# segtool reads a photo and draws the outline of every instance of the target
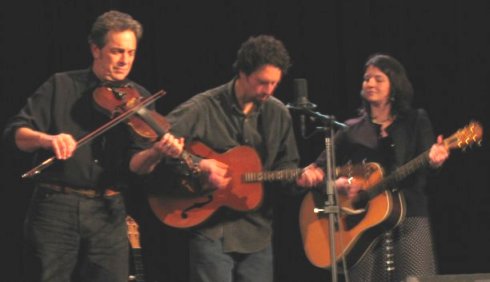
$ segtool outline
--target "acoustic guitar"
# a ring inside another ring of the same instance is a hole
[[[128,232],[127,231],[128,238],[131,248],[131,252],[133,261],[134,269],[134,275],[129,275],[128,281],[145,282],[143,264],[142,260],[141,249],[138,226],[136,222],[131,216],[127,215],[126,217],[126,221]]]
[[[358,196],[351,200],[340,192],[337,200],[340,210],[339,220],[334,231],[335,243],[335,259],[331,259],[329,233],[331,233],[328,214],[314,213],[316,208],[322,208],[327,196],[317,190],[309,191],[305,196],[300,207],[299,223],[304,249],[307,257],[312,264],[320,268],[330,269],[334,262],[339,263],[345,257],[348,266],[355,265],[370,248],[374,243],[376,238],[383,233],[396,227],[404,220],[406,208],[402,192],[394,189],[396,184],[419,169],[429,165],[428,150],[397,169],[386,177],[383,177],[383,170],[378,163],[349,164],[337,169],[337,176],[345,176],[360,184],[361,190]],[[483,130],[480,124],[476,122],[472,122],[443,141],[449,149],[463,149],[475,143],[480,144]]]
[[[211,190],[208,189],[206,193],[200,193],[195,196],[187,196],[179,197],[164,195],[148,195],[149,204],[153,212],[164,224],[178,228],[189,228],[203,223],[222,207],[244,212],[257,209],[261,204],[263,197],[263,182],[268,181],[291,180],[295,179],[302,173],[302,169],[288,169],[276,171],[262,171],[262,166],[260,158],[254,149],[248,146],[237,146],[223,153],[218,153],[213,150],[201,142],[192,142],[188,148],[188,152],[203,158],[214,159],[226,164],[229,166],[229,176],[231,180],[229,184],[225,189]],[[185,189],[189,190],[198,191],[199,189],[186,187]],[[186,181],[184,186],[188,186],[193,181]]]

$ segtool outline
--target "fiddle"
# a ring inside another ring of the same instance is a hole
[[[137,103],[141,97],[134,87],[126,86],[123,87],[100,87],[95,90],[93,94],[94,101],[98,104],[102,111],[111,116],[117,115],[120,111],[125,112],[127,107],[131,108],[133,104]],[[146,138],[153,142],[157,140],[170,130],[170,125],[166,118],[155,112],[142,107],[135,112],[137,113],[125,121],[137,133],[142,137]],[[194,164],[190,153],[184,150],[178,157],[190,170],[190,174],[194,176],[200,173],[199,167]],[[185,185],[186,187],[190,187],[190,185]]]
[[[142,100],[137,91],[133,92],[130,91],[118,92],[121,97],[115,96],[114,101],[111,100],[110,95],[103,94],[107,92],[100,92],[97,96],[97,101],[101,101],[101,107],[110,112],[113,118],[108,122],[98,128],[77,141],[77,149],[86,144],[121,122],[127,120],[137,113],[141,116],[150,116],[149,112],[145,107],[165,95],[165,91],[162,90]],[[53,164],[57,157],[53,156],[47,159],[37,166],[24,173],[21,177],[24,178],[29,178],[38,174],[43,170]],[[157,135],[155,131],[144,131],[149,129],[145,127],[137,120],[132,119],[133,128],[140,129],[136,132],[139,132],[147,134],[148,138],[156,138]],[[157,123],[156,119],[152,119],[152,123]],[[99,93],[100,88],[97,88],[95,92]],[[164,127],[157,127],[162,131]],[[120,103],[115,103],[117,99]],[[128,95],[124,94],[126,93],[131,93]]]
[[[93,93],[93,98],[97,108],[107,115],[113,118],[125,111],[132,108],[140,102],[142,98],[138,91],[129,85],[125,85],[121,87],[102,86],[97,88]],[[169,122],[161,115],[144,107],[142,107],[136,111],[136,113],[124,121],[140,136],[151,141],[155,141],[166,133],[170,128]]]

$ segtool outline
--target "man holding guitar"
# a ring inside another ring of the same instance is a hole
[[[370,57],[365,65],[361,92],[362,104],[359,117],[347,121],[348,128],[338,132],[335,138],[337,163],[344,164],[349,162],[353,164],[337,172],[336,184],[341,208],[340,232],[337,237],[338,244],[346,244],[335,246],[340,255],[356,254],[356,260],[347,262],[352,266],[349,271],[351,281],[403,281],[410,276],[422,276],[436,274],[436,268],[428,215],[426,188],[427,165],[433,168],[440,167],[449,156],[449,150],[440,135],[435,141],[431,123],[426,112],[421,109],[416,110],[411,108],[413,90],[404,68],[397,60],[390,56],[382,54],[377,54]],[[374,198],[369,202],[361,202],[358,216],[347,216],[347,209],[342,209],[343,203],[353,199],[359,200],[362,193],[358,194],[361,189],[370,186],[371,176],[382,173],[381,166],[387,174],[404,174],[390,184],[386,192]],[[316,230],[310,229],[321,217],[313,213],[313,209],[310,207],[301,212],[300,218],[303,238],[307,255],[312,262],[320,267],[329,268],[333,262],[324,260],[323,254],[313,252],[313,244],[316,249],[321,249],[320,244],[324,244],[328,236],[312,244]],[[323,152],[315,163],[307,167],[305,181],[311,184],[318,183],[323,180],[322,166],[325,162],[325,156]],[[396,170],[414,158],[418,162],[402,173]],[[363,252],[355,252],[354,243],[367,245]],[[370,168],[360,173],[356,173],[356,165]],[[306,202],[320,196],[309,193],[305,199]],[[377,216],[382,217],[379,223],[369,218]],[[328,254],[327,250],[322,249],[323,253]],[[357,230],[363,231],[353,235]]]
[[[269,179],[296,179],[301,173],[297,168],[299,158],[290,115],[284,104],[272,96],[282,77],[290,67],[290,57],[282,42],[271,36],[250,37],[239,49],[234,66],[237,75],[229,82],[195,96],[166,115],[172,126],[171,133],[183,137],[189,142],[187,148],[193,157],[202,186],[196,187],[187,182],[176,189],[191,193],[195,192],[197,196],[189,199],[176,197],[150,198],[150,205],[164,223],[181,228],[190,228],[189,252],[190,268],[190,281],[266,281],[273,282],[272,237],[272,212],[270,201],[271,191],[248,183]],[[247,175],[240,172],[259,172],[263,168],[267,170],[282,170],[278,175]],[[176,190],[168,185],[169,181],[166,177],[159,189]],[[219,208],[221,204],[227,208]]]

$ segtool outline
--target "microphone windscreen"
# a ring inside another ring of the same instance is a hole
[[[295,98],[296,98],[295,104],[300,107],[308,105],[309,101],[308,102],[308,97],[307,80],[303,78],[297,78],[299,79],[294,79],[293,84],[294,82],[294,87],[293,89]]]

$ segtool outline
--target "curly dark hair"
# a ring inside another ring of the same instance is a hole
[[[410,110],[414,93],[412,85],[408,77],[404,66],[396,59],[390,55],[377,53],[369,56],[364,66],[364,72],[370,66],[376,67],[386,74],[390,82],[390,99],[392,106],[392,114],[402,114]],[[363,99],[363,110],[369,113],[369,104]]]
[[[130,30],[134,32],[138,41],[141,39],[143,32],[143,28],[140,22],[136,20],[128,14],[119,11],[111,10],[99,16],[96,20],[93,25],[90,33],[88,37],[88,42],[95,45],[100,48],[104,47],[106,43],[106,36],[109,31],[123,31]]]
[[[288,52],[282,42],[269,35],[260,35],[255,37],[249,37],[249,39],[243,43],[237,53],[237,58],[233,65],[234,70],[237,74],[241,71],[248,75],[265,65],[272,65],[280,69],[285,75],[291,65],[290,57]]]

